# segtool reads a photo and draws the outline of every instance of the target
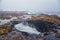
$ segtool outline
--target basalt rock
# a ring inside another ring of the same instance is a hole
[[[55,36],[55,37],[60,38],[60,33],[56,33]]]
[[[26,22],[28,22],[28,24],[34,25],[36,29],[40,32],[47,32],[54,29],[55,28],[57,27],[54,25],[54,23],[48,21],[38,20],[31,20]]]

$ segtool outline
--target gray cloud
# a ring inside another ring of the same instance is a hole
[[[1,6],[3,11],[29,11],[34,12],[38,11],[36,12],[41,11],[47,11],[50,12],[48,11],[52,12],[50,11],[59,12],[60,10],[60,6],[59,8],[60,4],[59,6],[59,0],[2,0],[1,2]]]

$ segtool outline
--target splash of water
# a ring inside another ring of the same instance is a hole
[[[15,28],[20,31],[29,33],[30,34],[35,34],[39,35],[41,33],[39,32],[34,28],[31,27],[27,25],[23,25],[23,23],[18,23],[20,24],[15,25]]]

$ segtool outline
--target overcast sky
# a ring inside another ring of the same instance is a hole
[[[33,12],[36,11],[34,12],[43,11],[49,11],[47,12],[51,11],[50,12],[54,11],[55,12],[59,12],[60,10],[60,2],[59,4],[60,0],[2,0],[0,4],[1,8],[1,10],[6,11],[29,11]]]

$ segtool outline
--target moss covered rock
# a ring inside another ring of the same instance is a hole
[[[11,32],[11,28],[12,29],[10,25],[1,25],[0,28],[0,35],[6,35],[10,30]]]

